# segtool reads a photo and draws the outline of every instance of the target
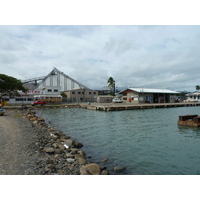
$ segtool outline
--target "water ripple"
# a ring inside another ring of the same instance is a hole
[[[38,111],[37,115],[41,115],[53,124],[57,129],[61,130],[84,144],[83,150],[85,151],[87,155],[91,155],[93,161],[102,165],[101,160],[109,157],[109,160],[106,164],[109,170],[112,170],[114,166],[124,166],[128,169],[123,174],[200,174],[199,165],[200,167],[200,158],[199,154],[200,148],[199,142],[200,136],[200,129],[177,125],[178,117],[180,115],[199,113],[200,116],[200,109],[196,107],[183,107],[179,108],[155,109],[112,112],[105,112],[93,111],[82,109],[59,109]]]

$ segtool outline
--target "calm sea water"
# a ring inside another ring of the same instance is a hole
[[[43,116],[47,121],[57,128],[57,130],[61,130],[72,138],[84,144],[83,150],[86,152],[87,156],[92,156],[88,160],[104,166],[114,174],[113,169],[116,166],[126,167],[126,171],[120,174],[139,175],[196,175],[200,174],[200,128],[196,128],[177,125],[178,115],[196,114],[200,115],[200,107],[181,107],[179,108],[173,108],[137,110],[106,112],[102,111],[94,111],[76,108],[72,109],[56,109],[38,110],[37,115]],[[107,163],[103,163],[102,159],[109,159]]]

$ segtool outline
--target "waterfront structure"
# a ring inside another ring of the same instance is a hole
[[[113,98],[113,96],[107,95],[109,96],[103,95],[102,96],[98,96],[97,98],[97,102],[100,103],[111,103]]]
[[[138,88],[131,88],[129,87],[124,90],[121,91],[117,94],[120,94],[122,97],[123,102],[136,103],[134,104],[143,103],[171,103],[176,102],[176,95],[178,92],[172,90],[166,89],[156,89]]]
[[[91,90],[87,88],[76,88],[76,89],[65,91],[64,92],[66,95],[66,101],[69,102],[92,102],[97,101],[98,91],[94,90]]]
[[[187,101],[191,101],[200,102],[200,92],[198,91],[196,91],[192,93],[186,94],[187,98],[186,102]]]
[[[39,88],[38,90],[29,90],[25,93],[21,91],[19,91],[17,92],[21,95],[20,96],[10,97],[6,96],[4,99],[6,105],[16,105],[23,104],[25,105],[30,104],[37,98],[44,96],[51,98],[53,97],[58,98],[58,97],[61,98],[62,96],[60,94],[60,87],[47,87],[43,88]]]
[[[182,116],[179,116],[179,119],[178,124],[180,125],[184,125],[196,127],[200,127],[200,116],[196,115],[186,115]]]

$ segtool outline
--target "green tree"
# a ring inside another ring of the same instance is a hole
[[[65,92],[61,92],[61,94],[60,94],[63,98],[67,98],[67,96]]]
[[[200,90],[200,86],[198,85],[194,86],[196,87],[196,90]]]
[[[22,90],[24,92],[28,91],[27,90],[27,89],[23,87],[23,85],[21,81],[13,77],[5,75],[6,74],[0,74],[0,100],[1,100],[3,96],[20,96],[20,94],[16,91],[18,90]]]
[[[112,89],[110,90],[113,90],[113,92],[111,92],[112,95],[115,94],[115,79],[114,81],[113,77],[110,77],[107,82],[108,83],[108,87]]]

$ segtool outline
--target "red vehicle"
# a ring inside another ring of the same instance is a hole
[[[34,101],[32,104],[32,106],[37,105],[43,105],[48,103],[44,101],[42,101],[36,100],[38,101]]]

